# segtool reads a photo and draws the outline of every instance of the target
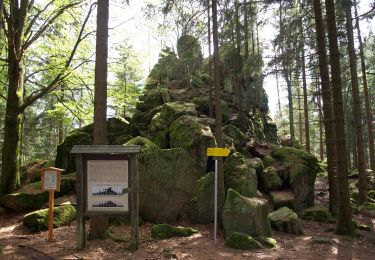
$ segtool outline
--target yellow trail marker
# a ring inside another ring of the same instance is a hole
[[[229,149],[225,148],[207,148],[207,156],[225,157],[227,157],[229,155],[230,151]]]

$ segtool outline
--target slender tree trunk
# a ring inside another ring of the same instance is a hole
[[[302,116],[301,99],[300,87],[298,85],[297,91],[298,107],[298,124],[299,136],[299,140],[302,146],[303,142],[303,137]]]
[[[217,0],[212,0],[213,27],[213,35],[214,57],[214,71],[215,93],[215,111],[216,117],[215,124],[216,140],[218,147],[223,147],[222,132],[222,125],[221,102],[220,74],[219,61],[219,44],[218,31],[217,8]],[[223,208],[225,197],[224,181],[223,168],[223,162],[222,157],[219,157],[218,162],[219,169],[218,170],[218,215],[221,216],[222,206]]]
[[[318,102],[319,118],[319,150],[320,160],[323,161],[324,159],[324,153],[323,136],[323,115],[322,110],[321,97],[319,94],[318,98]],[[320,90],[319,91],[320,93]]]
[[[248,63],[249,53],[249,28],[248,13],[247,0],[245,0],[243,1],[244,15],[244,60],[246,64]]]
[[[366,202],[367,198],[367,179],[365,171],[365,152],[363,136],[362,117],[358,84],[357,69],[356,53],[355,53],[352,18],[351,11],[351,0],[346,0],[345,5],[346,27],[348,43],[347,48],[348,46],[351,80],[353,100],[354,115],[356,132],[356,141],[357,151],[358,165],[359,202],[362,203]]]
[[[313,0],[314,9],[316,36],[318,53],[320,77],[322,89],[322,95],[324,118],[323,117],[324,124],[327,164],[327,168],[329,184],[329,191],[330,195],[329,202],[329,208],[331,213],[335,215],[337,214],[337,201],[338,197],[336,173],[336,153],[335,136],[333,119],[332,95],[330,81],[326,48],[325,33],[322,14],[321,4],[320,0]]]
[[[306,151],[310,153],[310,143],[309,124],[309,113],[307,95],[307,85],[306,78],[305,57],[304,42],[303,42],[302,49],[302,57],[301,61],[302,69],[303,90],[304,108],[304,119],[305,141]],[[303,36],[303,41],[304,41],[304,34]]]
[[[212,60],[211,53],[212,55],[211,46],[211,27],[210,0],[207,0],[207,4],[208,10],[207,9],[208,15],[208,47],[209,55],[208,59],[209,59],[208,63],[209,69],[209,93],[209,117],[212,118],[213,118],[213,95],[212,76]]]
[[[108,42],[108,29],[109,7],[109,0],[98,0],[97,9],[97,25],[96,48],[95,78],[94,114],[93,144],[102,145],[107,143],[106,111],[107,105],[107,74]],[[92,218],[90,225],[90,232],[89,236],[91,239],[100,238],[106,238],[106,230],[108,226],[108,218],[104,216],[97,216]]]
[[[345,152],[346,148],[344,116],[342,96],[341,70],[340,65],[340,55],[338,47],[336,22],[335,5],[333,0],[325,0],[328,35],[329,42],[330,58],[332,81],[333,105],[334,116],[335,120],[334,125],[336,138],[337,172],[338,183],[337,181],[338,197],[337,203],[338,207],[338,213],[336,230],[337,234],[348,235],[354,235],[354,229],[352,221],[352,216],[349,193],[348,170],[348,164]]]
[[[241,54],[241,36],[239,16],[239,4],[238,0],[236,0],[235,5],[235,18],[236,24],[235,28],[236,32],[236,78],[237,92],[238,98],[237,96],[239,114],[241,115],[243,110],[242,105],[242,93],[241,88],[242,90],[241,77],[241,60],[240,62]]]
[[[356,20],[356,27],[358,34],[358,41],[359,45],[360,57],[362,77],[363,90],[365,103],[365,109],[367,129],[369,148],[370,167],[375,173],[375,152],[374,139],[372,121],[371,104],[369,96],[367,81],[366,70],[365,59],[362,40],[361,33],[359,25],[359,20],[357,11],[356,4],[354,4]]]
[[[291,146],[293,147],[295,143],[295,139],[294,122],[294,111],[293,106],[292,91],[291,76],[289,72],[284,72],[284,76],[287,84],[288,100],[289,114],[289,124],[290,132]]]

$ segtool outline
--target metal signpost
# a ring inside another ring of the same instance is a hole
[[[76,155],[76,167],[77,179],[76,183],[77,201],[77,248],[82,249],[86,246],[86,237],[85,222],[87,217],[100,215],[113,216],[128,216],[130,213],[131,223],[131,244],[130,248],[134,250],[138,249],[139,243],[138,218],[139,205],[138,188],[138,178],[137,155],[141,150],[140,145],[131,145],[127,146],[115,145],[75,145],[72,150],[71,153]]]
[[[215,167],[214,186],[214,244],[218,243],[217,242],[217,203],[218,191],[217,187],[218,181],[218,158],[216,157],[226,157],[230,154],[230,150],[226,148],[219,148],[215,147],[217,148],[207,148],[207,156],[213,156],[215,161]]]

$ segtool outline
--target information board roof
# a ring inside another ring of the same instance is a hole
[[[71,151],[72,154],[123,154],[136,153],[140,153],[141,151],[141,146],[139,145],[74,145]]]

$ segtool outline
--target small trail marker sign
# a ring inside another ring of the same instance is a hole
[[[227,157],[229,155],[230,151],[229,149],[225,148],[207,148],[207,156],[222,157]]]
[[[49,192],[49,207],[48,214],[49,212],[48,225],[48,241],[52,242],[53,238],[53,223],[54,219],[53,215],[54,201],[54,191],[60,191],[61,178],[62,172],[65,170],[53,167],[49,167],[41,170],[41,186],[42,190],[50,191]]]
[[[217,202],[218,192],[217,188],[218,184],[218,162],[217,157],[227,157],[231,151],[227,148],[220,148],[216,147],[214,148],[207,148],[207,156],[213,156],[215,161],[215,179],[214,186],[215,184],[214,195],[214,242],[216,245],[217,241]]]

